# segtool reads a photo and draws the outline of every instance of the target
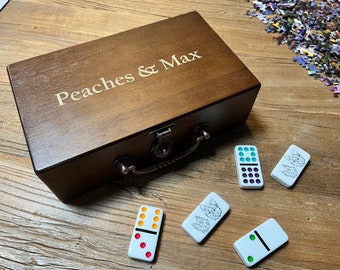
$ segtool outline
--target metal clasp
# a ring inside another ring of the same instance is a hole
[[[119,169],[122,174],[127,174],[131,172],[135,174],[144,174],[152,172],[167,166],[175,162],[184,158],[190,154],[197,149],[201,142],[210,138],[210,135],[208,131],[208,125],[204,123],[198,126],[195,130],[196,137],[194,145],[187,149],[183,152],[174,157],[158,163],[149,167],[143,169],[139,169],[132,163],[132,159],[128,157],[122,157],[118,159],[113,162],[113,166]],[[149,133],[156,138],[157,145],[151,149],[155,155],[158,154],[162,156],[168,155],[171,150],[172,146],[172,140],[171,138],[173,125]]]
[[[154,143],[155,145],[156,146],[152,147],[151,151],[156,157],[160,158],[164,158],[168,156],[172,149],[173,143],[172,134],[173,136],[173,128],[175,124],[171,124],[167,126],[157,130],[148,133],[148,136],[153,136],[155,141]]]

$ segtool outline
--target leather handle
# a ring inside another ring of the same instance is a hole
[[[175,162],[182,159],[187,156],[189,155],[197,149],[201,142],[210,138],[210,134],[206,131],[207,125],[203,125],[196,128],[196,130],[197,136],[195,140],[195,144],[186,150],[175,157],[172,158],[161,162],[146,168],[142,169],[140,169],[136,168],[136,166],[132,164],[130,166],[130,158],[126,157],[123,157],[116,160],[113,164],[113,165],[119,169],[121,173],[125,175],[131,172],[136,175],[147,174],[170,165]]]

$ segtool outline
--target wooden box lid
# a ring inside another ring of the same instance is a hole
[[[233,96],[259,85],[258,81],[197,12],[186,14],[107,37],[36,57],[9,65],[7,68],[35,171],[43,171],[95,150],[123,140],[157,125]]]

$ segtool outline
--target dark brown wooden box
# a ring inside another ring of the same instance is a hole
[[[9,76],[35,172],[61,201],[65,201],[82,192],[116,177],[122,172],[132,171],[136,173],[148,171],[148,166],[154,169],[172,162],[184,156],[196,147],[201,139],[205,139],[222,129],[231,128],[246,121],[260,88],[260,83],[247,68],[196,11],[93,41],[12,64],[7,67]],[[123,162],[116,162],[122,158],[129,157]]]

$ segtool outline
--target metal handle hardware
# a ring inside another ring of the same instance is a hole
[[[113,165],[119,169],[121,173],[125,175],[131,172],[134,174],[146,174],[157,170],[167,166],[177,161],[182,159],[190,154],[195,151],[202,141],[207,140],[211,137],[207,130],[208,126],[206,124],[202,124],[196,128],[195,132],[197,136],[195,140],[195,144],[180,154],[173,158],[161,162],[144,169],[137,169],[135,165],[131,164],[131,158],[127,157],[123,157],[116,160]],[[168,153],[166,147],[167,143],[165,145],[161,143],[162,139],[160,139],[158,150],[152,150],[156,157],[155,151],[161,155],[159,157],[167,156],[170,151]],[[169,129],[164,133],[169,136]],[[168,143],[169,141],[169,137],[165,136]],[[172,143],[171,146],[172,148]]]
[[[157,143],[155,147],[153,147],[151,151],[152,151],[155,156],[159,158],[164,158],[168,156],[172,149],[173,141],[171,138],[172,134],[172,130],[171,127],[168,127],[164,130],[157,131],[155,135]]]

